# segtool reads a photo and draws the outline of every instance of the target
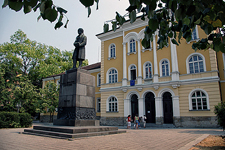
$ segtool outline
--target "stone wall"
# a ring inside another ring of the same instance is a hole
[[[100,125],[117,126],[125,126],[126,124],[126,117],[101,117],[100,120]]]
[[[175,118],[174,116],[174,125],[177,127],[185,127],[202,128],[213,128],[218,127],[217,122],[218,124],[217,119],[217,117],[215,116],[204,116],[192,117],[188,117],[184,116],[186,117]]]

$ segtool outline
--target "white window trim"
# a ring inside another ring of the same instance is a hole
[[[199,41],[199,34],[197,24],[195,28],[196,30],[196,35],[197,39],[192,40],[187,43],[188,44],[194,41],[197,41],[195,42]],[[192,32],[192,36],[193,38],[193,34]]]
[[[113,69],[115,69],[117,72],[117,82],[114,83],[117,83],[118,81],[118,70],[116,68],[112,67],[113,68],[109,68],[106,74],[106,83],[109,83],[109,72]],[[111,84],[111,83],[110,82],[110,84]]]
[[[189,55],[186,60],[186,66],[187,74],[190,74],[189,63],[190,56],[191,57],[194,55],[198,55],[202,57],[203,61],[204,72],[206,72],[206,68],[205,59],[204,55],[203,55],[200,53],[193,53]],[[198,72],[201,73],[203,72]]]
[[[101,112],[101,98],[99,97],[97,98],[96,99],[96,109],[97,107],[96,112]],[[98,100],[100,100],[100,111],[98,111]]]
[[[101,85],[101,83],[99,85],[99,74],[101,76],[101,73],[98,73],[97,76],[97,87],[100,87]],[[101,81],[101,77],[100,77],[100,81]]]
[[[145,80],[146,78],[146,74],[145,67],[146,64],[149,63],[151,64],[151,73],[153,78],[153,67],[151,62],[149,61],[148,61],[144,63],[143,66],[143,76]],[[146,79],[151,79],[152,78],[148,78]]]
[[[116,44],[112,43],[111,43],[108,48],[108,60],[112,59],[116,59]],[[115,57],[111,57],[111,46],[114,45],[115,47]]]
[[[119,112],[118,98],[114,95],[112,95],[107,98],[106,107],[106,112],[113,112],[111,113],[115,112]],[[117,111],[109,111],[109,99],[112,97],[116,98],[117,102]]]
[[[194,92],[199,91],[203,92],[206,96],[207,106],[207,110],[210,110],[209,102],[209,98],[208,94],[205,90],[198,88],[197,89],[193,89],[189,94],[189,110],[193,110],[192,105],[192,96]],[[195,110],[198,111],[205,111],[203,110]]]
[[[162,62],[165,60],[168,62],[169,74],[170,77],[170,61],[166,58],[162,58],[164,59],[161,59],[159,63],[160,71],[160,77],[167,77],[169,76],[162,76]]]
[[[128,55],[132,54],[132,53],[136,54],[137,50],[137,44],[135,39],[137,38],[131,37],[130,36],[128,43]],[[130,41],[133,40],[134,40],[135,46],[135,52],[130,52]]]
[[[131,80],[131,72],[130,74],[131,70],[131,67],[134,65],[136,68],[136,79],[137,77],[137,66],[134,64],[131,64],[128,68],[128,80]]]

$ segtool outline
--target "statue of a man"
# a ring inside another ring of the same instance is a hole
[[[85,46],[87,42],[87,37],[83,34],[84,30],[81,28],[79,28],[78,31],[78,36],[77,36],[75,41],[74,44],[75,48],[72,59],[73,59],[73,68],[76,68],[76,64],[78,60],[79,62],[79,68],[81,67],[83,59],[84,61],[85,59]]]

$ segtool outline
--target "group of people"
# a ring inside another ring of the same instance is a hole
[[[139,117],[138,117],[137,113],[134,118],[134,120],[132,120],[131,115],[128,115],[127,120],[126,118],[127,122],[127,129],[131,129],[131,122],[134,121],[134,129],[138,129],[140,126],[140,122],[143,122],[143,126],[145,129],[146,123],[146,121],[147,119],[145,115],[142,117],[143,116]]]

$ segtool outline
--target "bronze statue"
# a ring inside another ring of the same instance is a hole
[[[74,44],[75,48],[72,59],[73,59],[73,68],[76,68],[76,64],[78,60],[79,62],[79,68],[81,67],[83,59],[84,61],[85,59],[85,46],[87,42],[87,37],[83,34],[84,30],[81,28],[79,28],[78,31],[78,36],[77,36],[75,41]]]

